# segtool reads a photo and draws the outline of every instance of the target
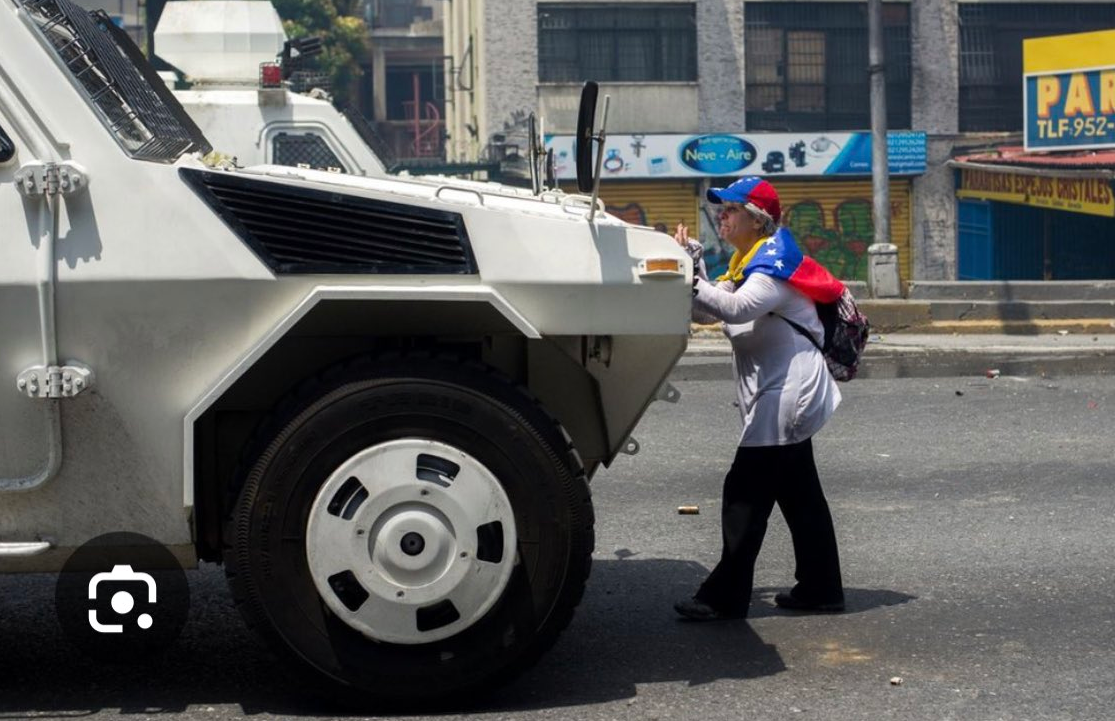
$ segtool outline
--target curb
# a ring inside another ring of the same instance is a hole
[[[1015,335],[1019,336],[1056,334],[1062,331],[1083,334],[1115,334],[1115,318],[1073,318],[981,319],[963,320],[955,319],[933,320],[927,303],[904,304],[900,307],[881,308],[877,306],[868,306],[866,302],[858,304],[870,320],[872,333],[991,335]],[[691,324],[691,332],[694,338],[716,337],[721,336],[719,325]]]
[[[1115,349],[1109,341],[1097,346],[1084,345],[1090,341],[1074,338],[1062,345],[1050,344],[1051,339],[1044,337],[1045,345],[1039,346],[997,338],[981,347],[963,344],[966,339],[942,336],[922,343],[920,338],[900,338],[896,342],[870,342],[865,350],[857,378],[869,379],[919,377],[987,376],[989,371],[998,371],[1000,375],[1043,377],[1070,375],[1100,375],[1115,374]],[[731,350],[727,341],[693,337],[686,352],[672,373],[674,380],[727,380],[732,378]]]

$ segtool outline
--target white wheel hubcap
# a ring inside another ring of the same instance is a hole
[[[375,640],[400,644],[426,643],[450,637],[471,626],[493,606],[507,586],[515,560],[516,536],[512,504],[497,479],[481,462],[455,447],[431,440],[410,438],[375,445],[346,460],[322,486],[310,510],[306,542],[309,566],[317,590],[332,612],[353,628]]]

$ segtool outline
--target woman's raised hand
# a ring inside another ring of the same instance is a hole
[[[673,236],[676,242],[683,248],[687,248],[689,241],[689,235],[687,226],[679,222]]]

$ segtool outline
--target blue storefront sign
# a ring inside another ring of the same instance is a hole
[[[1053,148],[1094,148],[1115,145],[1115,67],[1094,70],[1030,76],[1025,79],[1025,103],[1026,133],[1025,144],[1028,149]]]
[[[745,139],[734,135],[707,135],[691,139],[680,148],[679,159],[684,166],[703,174],[718,176],[733,175],[748,167],[756,158],[756,148]]]
[[[1093,149],[1115,147],[1115,29],[1092,32],[1024,39],[1023,44],[1023,71],[1025,146],[1027,150],[1054,149]]]
[[[608,135],[604,151],[603,178],[608,179],[722,177],[750,173],[771,177],[869,176],[872,172],[871,133],[834,132],[830,133],[781,133],[678,135]],[[914,175],[924,173],[926,168],[926,133],[903,131],[889,133],[887,137],[889,174],[894,175]],[[572,178],[575,139],[571,136],[551,136],[546,139],[546,147],[554,149],[557,175],[562,179]]]
[[[887,134],[887,155],[889,174],[894,175],[923,174],[926,169],[926,134],[922,132],[901,132]],[[849,140],[841,152],[825,171],[825,175],[864,175],[872,173],[872,139],[869,133],[856,133]]]

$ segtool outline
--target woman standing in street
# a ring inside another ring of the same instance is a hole
[[[677,602],[674,609],[682,616],[696,621],[746,617],[752,591],[754,567],[774,504],[778,504],[792,533],[797,583],[789,592],[776,594],[775,603],[782,608],[813,612],[841,612],[845,606],[836,540],[830,512],[816,472],[811,441],[835,410],[842,397],[819,349],[825,335],[814,301],[832,302],[841,296],[843,284],[810,258],[803,257],[788,230],[778,226],[781,215],[778,194],[768,182],[752,175],[707,192],[708,201],[719,206],[719,235],[735,249],[727,273],[714,284],[706,279],[698,242],[689,239],[686,226],[679,225],[674,239],[690,252],[700,269],[694,277],[694,318],[700,322],[721,321],[732,345],[737,397],[744,427],[739,446],[724,481],[722,515],[723,550],[720,561],[692,598]]]

